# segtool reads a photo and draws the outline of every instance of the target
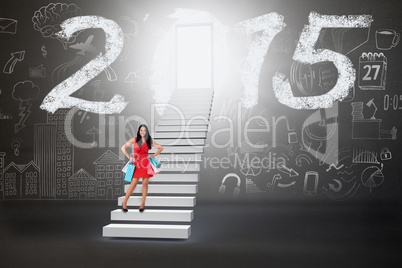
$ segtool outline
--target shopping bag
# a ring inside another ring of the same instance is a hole
[[[147,167],[147,173],[150,175],[155,175],[155,173],[153,169],[151,164],[150,163]]]
[[[126,173],[128,166],[131,162],[131,165],[133,163],[132,159],[130,159],[123,168],[122,171],[122,172]]]
[[[133,163],[129,163],[127,168],[126,173],[124,180],[124,181],[131,182],[134,172],[135,168],[135,165]]]
[[[151,175],[155,175],[159,173],[160,169],[161,168],[157,168],[152,165],[151,163],[151,161],[147,167],[147,173]]]
[[[151,166],[154,171],[156,175],[157,174],[160,172],[161,168],[158,168],[152,165]]]
[[[154,167],[160,168],[162,164],[157,161],[152,157],[150,157],[149,160]]]
[[[149,158],[150,165],[148,166],[151,166],[152,170],[152,171],[150,170],[151,173],[153,171],[154,174],[158,174],[160,171],[162,164],[157,161],[152,157]]]

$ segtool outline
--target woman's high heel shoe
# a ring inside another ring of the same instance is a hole
[[[123,204],[122,207],[123,212],[128,212],[128,209],[123,207]]]
[[[143,212],[144,210],[144,206],[142,209],[140,206],[139,211],[139,212]]]

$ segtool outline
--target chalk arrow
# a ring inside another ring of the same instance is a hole
[[[20,51],[12,53],[11,52],[11,56],[12,56],[8,61],[4,67],[3,72],[3,73],[10,74],[14,71],[14,68],[17,62],[22,62],[20,61],[24,60],[25,51]]]
[[[278,164],[278,170],[286,174],[287,174],[291,177],[298,176],[299,174],[291,168],[286,167],[284,164],[280,164],[279,166]]]
[[[267,187],[269,188],[269,193],[272,193],[275,186],[277,180],[281,180],[282,178],[283,177],[279,174],[275,174],[273,177],[273,179],[271,183],[267,183]]]
[[[342,182],[336,179],[333,180],[339,185],[336,188],[335,185],[330,183],[329,184],[330,191],[331,190],[334,192],[339,192],[342,188]]]

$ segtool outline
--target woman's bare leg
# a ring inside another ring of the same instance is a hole
[[[122,201],[122,205],[123,209],[127,209],[127,202],[129,198],[134,190],[139,180],[138,178],[132,178],[131,184],[130,185],[127,191],[123,202]]]
[[[149,178],[142,178],[142,201],[140,207],[141,208],[139,209],[144,208],[145,204],[145,200],[147,195],[148,190],[148,186]]]

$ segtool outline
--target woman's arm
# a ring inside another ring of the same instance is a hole
[[[162,152],[164,148],[153,140],[152,146],[156,147],[158,149],[157,152],[156,152],[151,156],[149,157],[153,157],[153,158],[157,156],[158,154]]]
[[[131,146],[133,143],[134,145],[135,139],[135,137],[133,137],[122,146],[121,149],[127,158],[128,157],[130,160],[131,158],[128,152],[127,153],[127,148]]]

